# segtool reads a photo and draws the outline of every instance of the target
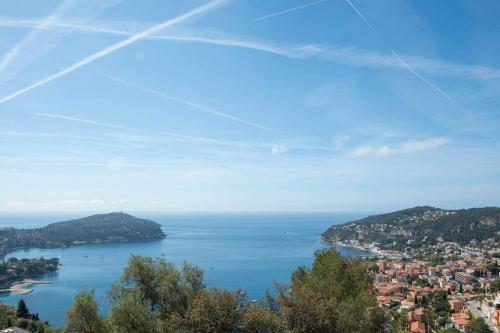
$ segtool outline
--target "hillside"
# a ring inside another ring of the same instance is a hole
[[[160,224],[150,220],[138,218],[124,213],[111,213],[109,214],[100,214],[78,219],[54,223],[48,225],[42,228],[28,229],[16,229],[12,228],[4,229],[0,229],[0,255],[3,255],[16,248],[29,248],[34,247],[47,248],[60,247],[81,244],[98,243],[121,242],[156,240],[166,238],[161,228]]]
[[[500,239],[500,208],[491,207],[456,210],[447,210],[425,206],[421,206],[390,213],[371,216],[358,220],[332,226],[322,234],[323,239],[328,242],[357,240],[363,243],[380,243],[383,248],[401,249],[409,246],[416,247],[426,244],[435,244],[440,241],[456,242],[463,244],[498,243]]]

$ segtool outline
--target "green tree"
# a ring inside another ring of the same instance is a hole
[[[455,328],[449,328],[447,329],[442,329],[437,332],[439,333],[461,333],[461,331]]]
[[[240,312],[238,299],[235,294],[225,290],[213,289],[197,293],[188,312],[188,322],[193,332],[206,333],[230,333],[235,331],[240,320]]]
[[[142,301],[141,295],[134,291],[129,291],[131,292],[124,293],[113,305],[110,310],[110,323],[114,332],[119,333],[134,333],[138,332],[145,333],[154,333],[159,331],[159,324],[157,318],[150,310],[147,304]]]
[[[500,279],[496,279],[492,281],[490,285],[490,290],[492,293],[496,293],[500,291]]]
[[[292,274],[290,292],[280,291],[280,297],[281,315],[291,332],[296,333],[316,332],[333,333],[341,332],[360,333],[383,332],[386,321],[383,311],[381,312],[372,293],[373,288],[372,277],[367,271],[367,266],[361,258],[344,258],[334,249],[326,249],[315,252],[315,260],[311,269],[300,267]]]
[[[256,305],[250,305],[245,311],[243,315],[241,324],[243,333],[278,333],[283,332],[283,326],[281,322],[274,312],[269,309],[262,306]]]
[[[27,319],[23,318],[19,318],[17,322],[16,326],[23,329],[27,329],[29,325],[29,321]]]
[[[16,312],[16,316],[20,318],[28,318],[29,314],[29,311],[24,299],[20,299],[18,303],[17,309]]]
[[[65,333],[108,333],[109,331],[105,318],[99,315],[100,310],[100,306],[95,299],[95,292],[93,291],[81,291],[75,296],[73,306],[66,312],[67,323],[65,329]]]
[[[476,318],[471,320],[469,327],[466,329],[466,333],[493,333],[493,332],[482,318]]]

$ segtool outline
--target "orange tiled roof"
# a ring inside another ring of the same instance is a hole
[[[425,327],[424,323],[416,321],[415,321],[411,323],[410,328],[410,332],[415,333],[425,333]]]

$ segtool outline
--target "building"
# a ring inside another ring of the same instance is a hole
[[[468,285],[472,283],[473,279],[472,275],[469,274],[464,272],[458,272],[456,273],[455,274],[455,280],[459,282],[464,285]]]
[[[14,327],[10,328],[8,328],[1,330],[0,329],[0,333],[30,333],[30,332],[20,328]]]
[[[500,297],[497,296],[495,300],[495,304],[493,310],[490,315],[492,323],[494,327],[500,327]]]
[[[456,328],[464,332],[469,325],[470,323],[470,317],[465,313],[453,313],[452,316],[451,320],[455,328]]]
[[[0,302],[0,309],[1,309],[8,313],[16,313],[16,308],[13,307],[6,304],[2,302]]]
[[[422,322],[418,321],[415,321],[410,324],[410,332],[413,333],[426,333],[425,326],[426,325]]]
[[[463,300],[459,299],[453,299],[449,301],[449,302],[452,312],[456,313],[461,312],[463,311],[465,304],[465,303]]]

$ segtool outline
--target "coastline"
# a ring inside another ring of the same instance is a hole
[[[365,251],[369,251],[373,255],[375,256],[379,256],[383,254],[378,248],[374,248],[357,244],[355,244],[345,243],[341,241],[337,241],[325,240],[322,236],[321,238],[321,243],[326,244],[331,246],[336,245],[337,245],[348,248],[353,248],[359,250]]]
[[[0,290],[0,294],[26,295],[32,293],[34,290],[30,288],[27,288],[33,285],[52,284],[52,282],[47,281],[28,279],[26,279],[20,282],[17,282],[12,285],[7,289]]]

